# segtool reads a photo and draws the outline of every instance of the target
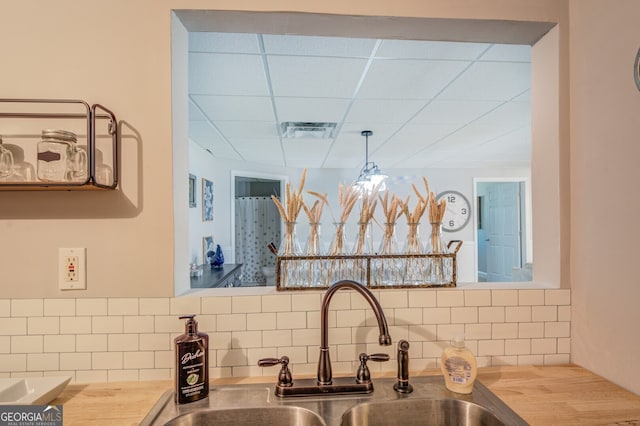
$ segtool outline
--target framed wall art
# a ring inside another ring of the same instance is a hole
[[[213,182],[203,178],[202,181],[202,205],[203,221],[213,221],[213,210],[214,188],[214,184]]]
[[[189,207],[192,208],[196,207],[196,176],[192,174],[189,174]]]

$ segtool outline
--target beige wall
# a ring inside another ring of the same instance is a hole
[[[278,11],[284,10],[367,15],[539,20],[560,21],[560,139],[566,143],[569,133],[563,129],[570,108],[567,96],[569,19],[566,1],[500,0],[474,1],[357,1],[327,0],[322,2],[278,1],[131,1],[92,2],[27,0],[1,3],[0,12],[5,19],[0,29],[2,68],[0,91],[3,97],[44,98],[78,98],[107,105],[123,122],[123,160],[122,185],[118,191],[105,193],[0,193],[0,250],[1,298],[149,297],[173,296],[173,240],[170,13],[171,8],[198,8]],[[639,37],[636,19],[640,6],[637,1],[571,0],[571,175],[565,163],[569,154],[563,143],[559,153],[561,210],[559,232],[572,241],[571,282],[574,291],[573,360],[639,393],[640,373],[633,363],[640,355],[637,337],[639,288],[634,272],[633,245],[640,232],[633,213],[638,207],[637,191],[638,125],[639,95],[632,82],[631,71]],[[57,247],[88,247],[88,291],[62,295],[57,289]],[[568,178],[572,187],[570,236],[568,232],[568,201],[561,196],[568,193]],[[4,323],[2,341],[14,324],[36,324],[42,320]],[[604,209],[593,207],[599,196],[611,201],[612,207]],[[13,301],[4,300],[1,316],[8,317]],[[33,318],[42,318],[46,313],[37,308]],[[566,263],[569,251],[558,249]],[[563,285],[568,285],[568,273],[562,273]],[[38,344],[27,351],[43,351]]]
[[[635,86],[632,73],[635,55],[640,47],[640,2],[633,0],[610,1],[600,0],[571,1],[571,196],[572,300],[573,306],[572,339],[572,360],[640,394],[640,369],[634,366],[640,356],[640,341],[638,337],[640,286],[638,276],[637,243],[640,237],[640,224],[637,219],[640,206],[640,192],[637,186],[640,176],[638,161],[640,157],[640,93]]]

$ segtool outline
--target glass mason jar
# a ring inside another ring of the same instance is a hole
[[[345,226],[345,222],[334,222],[335,231],[329,252],[329,255],[336,257],[327,260],[326,267],[326,271],[328,284],[338,281],[342,279],[346,279],[350,277],[349,270],[349,263],[353,262],[350,260],[342,259],[338,258],[347,254],[347,242]]]
[[[402,278],[403,260],[398,258],[376,258],[371,259],[371,265],[374,284],[379,285],[393,285],[402,283]],[[383,255],[391,255],[398,254],[398,247],[396,235],[396,222],[386,222],[383,227],[383,234],[378,254]]]
[[[278,256],[300,256],[302,252],[299,242],[297,238],[296,229],[297,222],[284,222],[284,230],[278,252]],[[281,283],[283,287],[300,285],[300,268],[299,261],[294,259],[282,261],[281,271],[280,275],[281,279]]]
[[[428,259],[424,257],[408,257],[405,261],[405,272],[403,278],[404,283],[414,285],[424,284],[426,281],[425,274],[428,267]],[[420,230],[419,228],[420,222],[407,222],[408,228],[405,250],[404,253],[410,255],[424,255],[424,249],[420,237]]]
[[[302,264],[300,273],[301,279],[303,276],[305,282],[300,284],[308,285],[314,287],[321,286],[325,284],[326,277],[325,270],[323,267],[324,261],[320,259],[306,259]],[[309,233],[304,253],[305,256],[322,256],[321,239],[321,230],[320,223],[314,222],[309,224]]]
[[[2,145],[2,139],[0,136],[0,178],[4,178],[8,177],[12,175],[14,171],[13,167],[14,165],[13,153]]]
[[[37,176],[39,180],[50,182],[80,181],[86,179],[87,173],[87,154],[85,150],[80,148],[76,145],[77,137],[74,133],[62,130],[42,130],[42,140],[38,143],[37,152]]]
[[[373,253],[373,245],[371,233],[371,222],[358,222],[358,231],[355,243],[354,248],[353,254],[358,255],[364,255]]]

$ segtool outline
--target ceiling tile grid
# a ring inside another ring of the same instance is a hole
[[[193,141],[210,150],[214,156],[289,167],[360,168],[364,162],[364,139],[359,133],[366,128],[375,131],[369,142],[370,160],[376,161],[381,167],[408,168],[461,166],[476,167],[484,162],[505,167],[529,162],[530,153],[530,46],[443,42],[225,33],[189,33],[189,136]],[[279,125],[283,122],[337,122],[337,132],[334,139],[287,139],[280,134]]]

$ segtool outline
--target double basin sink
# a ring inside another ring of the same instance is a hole
[[[374,393],[362,395],[336,395],[305,397],[277,398],[274,394],[274,386],[261,384],[217,386],[211,389],[209,398],[185,405],[175,405],[172,391],[165,392],[141,423],[145,426],[158,425],[182,426],[187,425],[231,425],[235,426],[247,424],[284,426],[288,425],[333,426],[368,425],[372,426],[407,425],[528,425],[525,421],[521,418],[485,386],[476,380],[472,394],[463,395],[447,391],[442,376],[412,377],[413,392],[409,394],[399,394],[392,389],[396,379],[374,379]]]

